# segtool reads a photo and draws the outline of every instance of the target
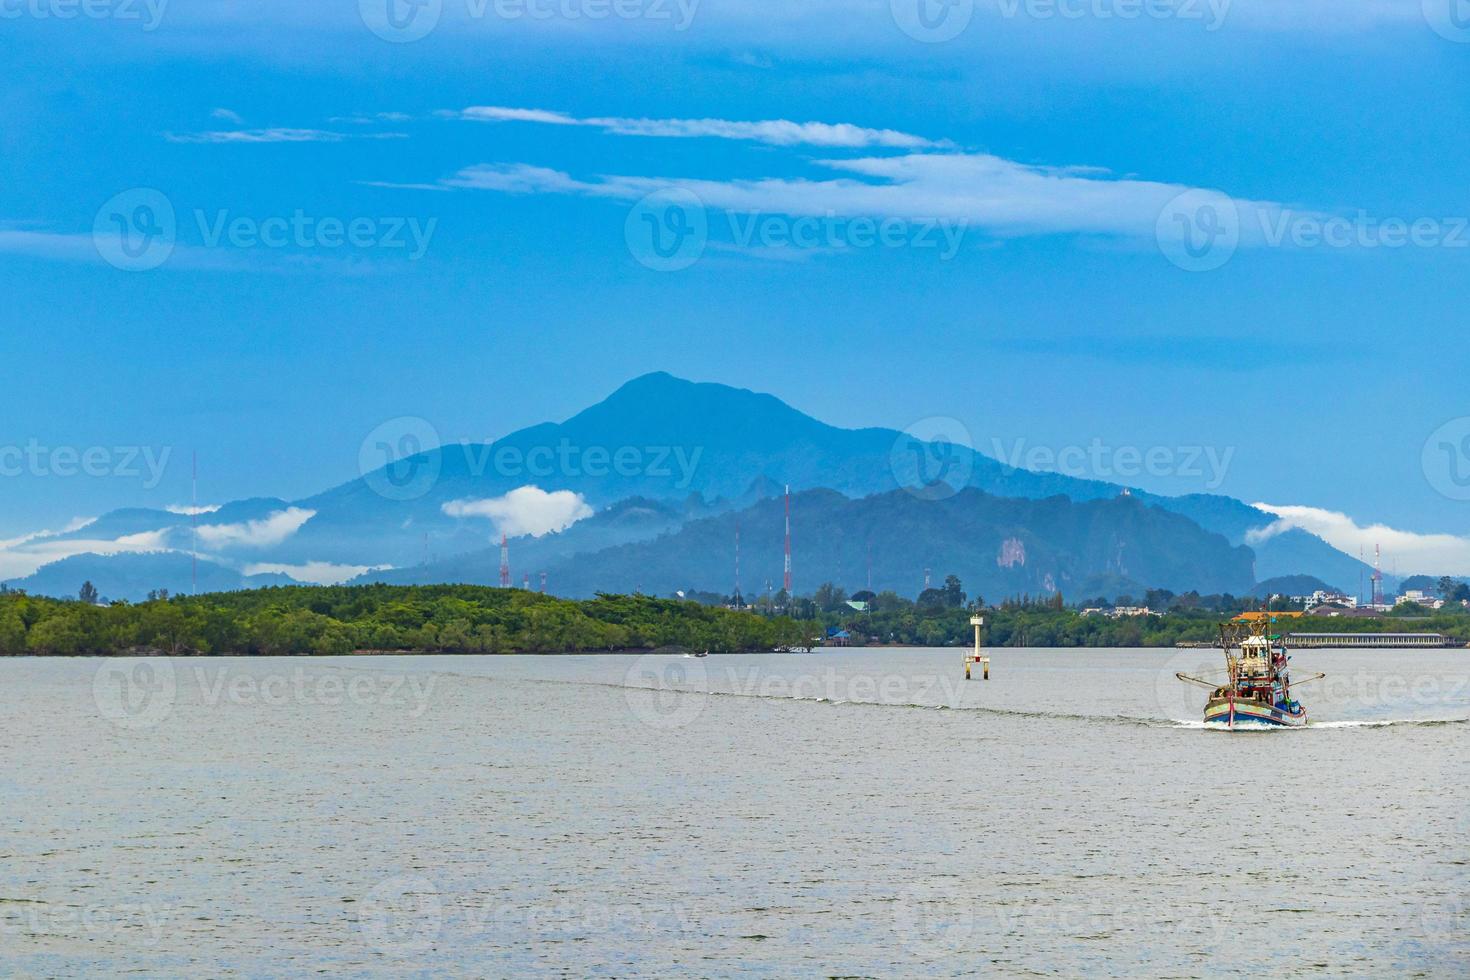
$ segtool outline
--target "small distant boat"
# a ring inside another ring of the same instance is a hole
[[[703,658],[709,656],[709,651],[707,650],[702,652],[686,652],[684,655],[685,658]]]
[[[1228,679],[1223,684],[1179,673],[1178,679],[1212,690],[1204,711],[1204,722],[1208,727],[1239,728],[1299,728],[1307,725],[1307,708],[1292,696],[1288,653],[1282,635],[1270,633],[1271,622],[1260,620],[1246,624],[1234,623],[1220,626],[1220,644],[1225,654]],[[1325,674],[1316,674],[1300,683],[1322,678]]]

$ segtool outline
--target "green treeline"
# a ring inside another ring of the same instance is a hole
[[[1214,643],[1220,623],[1234,615],[1205,610],[1172,610],[1160,615],[1113,618],[1100,615],[1083,616],[1078,610],[1031,606],[1014,606],[981,610],[984,617],[983,643],[989,647],[1172,647],[1180,643]],[[925,646],[968,645],[973,642],[972,610],[911,607],[865,613],[818,613],[825,630],[844,629],[853,634],[853,641]],[[1425,618],[1408,618],[1391,615],[1380,618],[1306,617],[1279,620],[1277,628],[1280,632],[1435,632],[1463,640],[1470,638],[1470,616],[1461,606],[1458,613],[1431,613]]]
[[[0,655],[110,655],[141,651],[186,655],[338,655],[361,651],[456,653],[545,653],[650,649],[668,646],[724,652],[806,648],[813,638],[846,631],[852,644],[967,645],[973,641],[972,614],[984,614],[984,644],[991,647],[1163,647],[1215,640],[1218,623],[1234,614],[1220,609],[1174,607],[1164,614],[1115,618],[1063,608],[1060,595],[1037,601],[1011,600],[989,609],[968,602],[953,577],[915,603],[887,593],[861,593],[867,609],[853,609],[841,592],[826,585],[810,598],[763,600],[738,611],[706,602],[611,594],[577,602],[522,590],[472,586],[292,586],[104,605],[0,591]],[[1457,604],[1439,612],[1405,606],[1383,618],[1322,617],[1281,620],[1282,632],[1437,632],[1462,639],[1470,636],[1470,612]]]
[[[470,586],[368,586],[282,587],[99,606],[83,601],[49,599],[12,592],[0,594],[0,655],[108,655],[147,650],[173,654],[228,655],[340,655],[359,650],[452,653],[539,653],[641,649],[675,646],[722,652],[768,650],[798,645],[809,626],[785,617],[767,617],[689,602],[638,596],[605,596],[577,602],[523,590]]]

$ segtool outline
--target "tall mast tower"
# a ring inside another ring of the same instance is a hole
[[[1372,583],[1372,605],[1377,606],[1382,605],[1382,583],[1381,560],[1381,549],[1380,545],[1375,544],[1375,560],[1374,571],[1371,579]]]
[[[511,587],[511,579],[508,552],[508,538],[503,532],[500,551],[500,566],[499,573],[500,585],[503,589]]]
[[[738,518],[735,525],[734,579],[734,592],[733,599],[737,607],[740,603],[741,599],[740,574],[740,526]]]
[[[790,596],[792,592],[791,526],[790,513],[790,487],[786,484],[785,491],[785,527],[784,550],[783,585],[785,591]]]
[[[191,459],[191,490],[192,502],[190,510],[191,514],[191,595],[198,595],[197,582],[197,529],[198,507],[197,480],[197,451],[193,451]]]

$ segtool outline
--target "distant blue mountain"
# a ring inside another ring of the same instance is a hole
[[[573,557],[674,532],[685,523],[747,508],[778,495],[787,484],[796,492],[826,488],[852,500],[925,485],[938,478],[994,497],[1039,500],[1060,496],[1079,502],[1115,500],[1127,490],[1118,484],[1011,467],[966,447],[916,439],[890,428],[841,429],[807,416],[771,395],[657,373],[631,380],[603,401],[560,423],[536,424],[490,444],[456,444],[408,454],[320,494],[293,502],[269,498],[237,501],[196,519],[200,525],[243,525],[266,521],[292,507],[312,515],[297,531],[269,544],[220,543],[220,564],[327,562],[355,566],[396,566],[381,576],[402,581],[498,565],[494,524],[483,517],[451,516],[444,508],[453,501],[497,499],[524,485],[576,492],[602,514],[556,534],[516,542],[518,568],[564,566]],[[1304,530],[1265,534],[1275,516],[1219,494],[1163,497],[1130,489],[1133,500],[1180,515],[1235,547],[1250,546],[1256,581],[1284,575],[1307,574],[1348,589],[1365,567]],[[137,509],[115,511],[67,537],[83,541],[154,532],[173,550],[191,547],[190,517],[169,512]],[[617,518],[640,508],[653,513],[648,520]],[[393,451],[413,443],[387,438]],[[1233,568],[1220,579],[1236,582]]]
[[[440,508],[450,499],[497,496],[530,481],[548,489],[571,489],[602,506],[632,496],[668,501],[697,494],[717,511],[778,494],[786,484],[797,490],[829,488],[853,498],[919,485],[938,474],[995,496],[1040,499],[1061,494],[1077,501],[1117,498],[1126,488],[1109,482],[1015,468],[963,446],[934,449],[890,428],[840,429],[811,418],[774,397],[719,384],[690,382],[657,372],[630,381],[604,401],[559,424],[548,423],[521,430],[489,446],[448,446],[407,460],[406,468],[440,473],[437,481],[421,498],[404,506],[371,491],[372,484],[383,484],[387,468],[298,503],[322,512],[293,543],[305,549],[333,552],[344,545],[328,535],[383,534],[386,525],[406,515],[416,533],[445,541],[437,550],[449,553],[463,540],[463,527],[445,519]],[[1252,543],[1258,577],[1310,573],[1342,587],[1357,578],[1363,566],[1310,533],[1293,529],[1254,544],[1246,539],[1274,523],[1275,516],[1226,496],[1200,494],[1175,498],[1129,490],[1136,498],[1185,516],[1236,545]],[[574,462],[594,447],[611,456],[620,450],[651,465],[639,473],[592,471]],[[576,449],[571,466],[556,465],[550,475],[528,474],[524,467],[497,467],[495,460],[522,461],[537,452],[555,458],[562,444]],[[422,542],[405,535],[394,552],[414,564],[423,553]],[[344,560],[364,562],[369,558],[348,548]],[[919,472],[925,462],[934,462],[930,473]]]

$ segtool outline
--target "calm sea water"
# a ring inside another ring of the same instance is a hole
[[[1205,731],[1197,723],[1205,695],[1172,675],[1218,667],[1212,652],[995,650],[991,681],[964,683],[960,651],[887,649],[698,659],[624,656],[0,661],[0,705],[8,747],[0,787],[0,975],[199,975],[756,976],[1466,976],[1470,965],[1470,651],[1298,651],[1295,669],[1331,677],[1299,692],[1314,720],[1305,731],[1238,734]]]

